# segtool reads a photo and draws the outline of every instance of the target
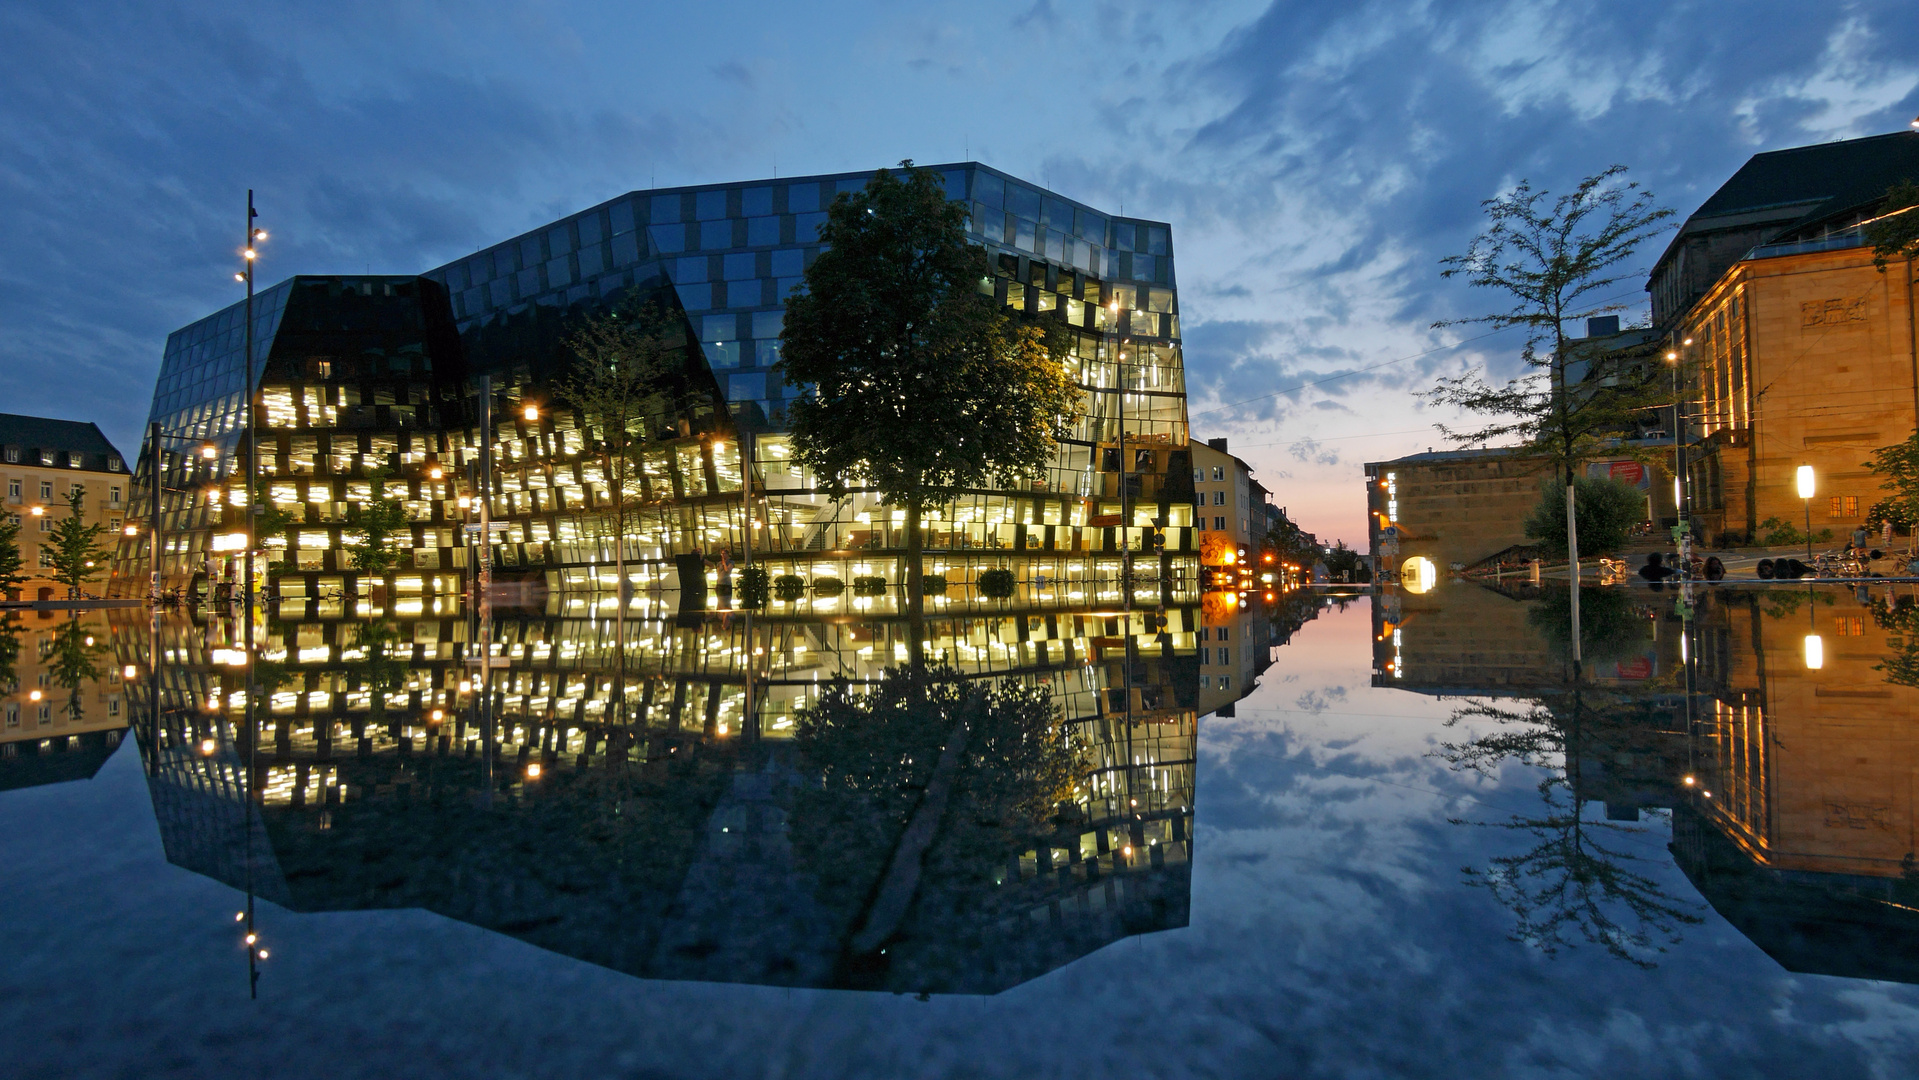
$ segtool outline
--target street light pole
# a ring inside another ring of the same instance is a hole
[[[1810,525],[1810,500],[1815,492],[1815,484],[1814,471],[1812,465],[1799,465],[1796,473],[1797,489],[1805,504],[1807,563],[1809,568],[1813,561],[1812,546],[1812,535]]]

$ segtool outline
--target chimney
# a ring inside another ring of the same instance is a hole
[[[1212,448],[1224,452],[1228,452],[1228,439],[1224,437],[1212,438],[1207,440],[1208,445]]]
[[[1620,332],[1619,317],[1614,315],[1591,317],[1587,319],[1587,337],[1599,337],[1615,335]]]

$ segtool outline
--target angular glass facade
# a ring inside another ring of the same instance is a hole
[[[586,448],[590,434],[550,401],[550,383],[565,367],[563,336],[582,318],[633,298],[653,301],[678,328],[688,362],[645,455],[645,508],[620,553],[635,585],[676,588],[684,556],[751,545],[775,573],[813,579],[903,578],[901,514],[861,492],[835,503],[791,459],[780,423],[794,392],[776,373],[784,300],[821,249],[816,235],[832,198],[863,187],[871,173],[632,193],[415,277],[293,278],[255,299],[255,376],[259,381],[262,494],[295,521],[265,545],[286,544],[284,592],[295,598],[357,587],[339,552],[339,527],[376,466],[403,482],[414,523],[409,571],[390,584],[404,592],[446,593],[464,562],[458,501],[479,446],[477,376],[490,378],[498,453],[492,487],[496,566],[568,592],[607,586],[614,556],[607,478]],[[1054,462],[1024,489],[964,491],[928,518],[929,568],[965,590],[981,571],[1017,565],[1028,585],[1051,600],[1117,601],[1122,553],[1128,548],[1158,563],[1150,598],[1170,602],[1194,541],[1172,236],[1166,224],[1110,216],[976,164],[937,167],[952,197],[970,207],[970,234],[992,257],[994,294],[1006,307],[1059,324],[1083,397]],[[242,314],[239,304],[171,335],[151,413],[162,440],[143,455],[141,484],[161,468],[165,581],[197,589],[239,575],[233,561],[213,557],[213,538],[244,523]],[[119,592],[137,591],[147,571],[145,538],[125,543],[115,569]],[[740,444],[749,432],[756,525],[748,538]],[[1131,488],[1133,519],[1122,520],[1122,484]],[[540,405],[540,419],[526,421],[522,405]]]
[[[726,773],[802,776],[789,750],[797,716],[837,680],[871,684],[919,644],[967,676],[1047,686],[1079,764],[1057,835],[1002,836],[999,882],[1028,881],[981,925],[925,933],[1007,941],[1001,931],[1068,911],[1097,916],[982,982],[917,975],[899,985],[986,989],[1010,984],[1120,934],[1184,922],[1195,725],[1200,712],[1248,693],[1279,625],[1227,594],[1201,596],[1170,228],[1163,223],[1117,218],[973,163],[936,168],[991,260],[993,296],[1009,309],[1056,324],[1082,398],[1053,462],[1020,487],[957,491],[923,521],[924,569],[947,580],[918,621],[906,617],[904,514],[862,491],[834,500],[793,459],[781,425],[794,392],[777,375],[784,299],[800,286],[832,198],[867,184],[866,173],[631,193],[417,276],[294,277],[255,297],[257,490],[246,488],[244,327],[238,304],[170,337],[135,487],[136,520],[158,489],[162,584],[205,598],[241,580],[249,506],[264,500],[284,525],[260,531],[265,599],[250,636],[240,618],[164,625],[155,641],[127,646],[143,676],[154,798],[175,860],[227,880],[232,843],[267,849],[289,868],[274,898],[305,907],[380,906],[389,900],[348,889],[299,894],[328,873],[330,841],[364,842],[411,821],[407,792],[460,790],[534,805],[542,793],[706,761]],[[631,304],[661,311],[681,364],[642,434],[639,488],[621,536],[594,434],[555,398],[569,331],[587,316]],[[348,551],[353,508],[369,499],[376,472],[405,508],[399,567],[376,574],[355,570]],[[732,607],[718,552],[747,552],[775,583],[773,600],[751,613]],[[744,979],[725,965],[601,958],[580,941],[543,943],[638,973]],[[144,527],[117,551],[113,587],[123,596],[145,591],[152,534]],[[671,797],[702,822],[754,818],[698,783]],[[690,884],[715,840],[677,834],[660,854]],[[489,607],[471,604],[481,500],[492,522]],[[856,984],[796,956],[791,984]],[[235,799],[262,807],[253,827],[228,829]],[[428,906],[491,925],[451,893]],[[988,570],[1013,570],[1013,594],[980,586]],[[654,912],[648,935],[683,933]]]

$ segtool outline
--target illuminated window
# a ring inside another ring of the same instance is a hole
[[[1829,502],[1829,517],[1857,517],[1860,513],[1860,500],[1858,496],[1831,496]]]

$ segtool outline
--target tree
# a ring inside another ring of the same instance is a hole
[[[1462,254],[1444,259],[1442,277],[1464,276],[1471,285],[1504,293],[1511,306],[1491,314],[1437,323],[1433,326],[1483,324],[1495,331],[1518,327],[1527,333],[1521,356],[1528,371],[1502,385],[1489,382],[1481,370],[1441,381],[1424,397],[1487,418],[1483,426],[1466,430],[1438,424],[1443,434],[1461,444],[1518,440],[1520,450],[1549,458],[1570,488],[1579,464],[1634,424],[1647,409],[1671,403],[1650,348],[1615,350],[1567,335],[1566,323],[1624,309],[1611,292],[1632,273],[1625,264],[1674,211],[1656,205],[1653,196],[1625,178],[1625,166],[1614,165],[1553,200],[1522,180],[1510,194],[1483,201],[1489,223]],[[1576,567],[1578,552],[1576,531],[1569,554]]]
[[[304,521],[304,512],[284,509],[272,498],[268,485],[263,481],[257,485],[253,498],[255,539],[254,544],[256,548],[267,548],[267,539],[285,534],[289,528]],[[276,562],[268,565],[269,576],[283,564]],[[290,550],[290,546],[280,548],[283,554]]]
[[[1609,479],[1581,477],[1574,480],[1575,506],[1578,523],[1578,540],[1582,549],[1602,553],[1613,551],[1627,543],[1634,525],[1644,519],[1646,497],[1634,487]],[[1568,551],[1567,518],[1565,511],[1566,489],[1555,482],[1543,485],[1539,501],[1524,523],[1525,535],[1538,541],[1541,548],[1555,555],[1564,554]]]
[[[1279,558],[1300,566],[1310,566],[1322,553],[1315,534],[1304,530],[1281,512],[1271,524],[1261,542],[1261,548]]]
[[[1902,442],[1878,448],[1864,466],[1880,478],[1880,487],[1889,494],[1874,504],[1869,512],[1869,519],[1873,524],[1889,519],[1897,527],[1910,529],[1919,519],[1919,430]]]
[[[1880,209],[1880,215],[1864,224],[1862,236],[1873,245],[1875,265],[1882,274],[1891,259],[1903,259],[1909,262],[1919,255],[1919,187],[1910,180],[1902,180],[1889,188]]]
[[[1332,548],[1323,549],[1323,559],[1334,581],[1353,583],[1370,581],[1370,572],[1364,556],[1352,549],[1347,548],[1342,540],[1337,540]]]
[[[644,491],[638,451],[644,440],[647,420],[661,412],[667,400],[662,379],[675,367],[680,338],[661,329],[666,324],[656,308],[650,306],[640,311],[610,311],[586,320],[565,342],[576,363],[555,385],[560,397],[576,411],[582,427],[590,430],[589,447],[599,458],[612,503],[615,532],[614,558],[621,597],[625,598],[624,547],[631,502]]]
[[[8,515],[4,520],[0,520],[0,594],[12,598],[27,579],[23,573],[24,563],[18,541],[21,523],[17,515]]]
[[[345,545],[353,567],[372,575],[384,575],[395,569],[400,561],[399,534],[410,526],[402,500],[388,495],[386,485],[389,470],[382,466],[368,470],[369,496],[365,501],[349,505],[346,523],[351,534]]]
[[[52,564],[54,580],[68,587],[70,596],[78,594],[84,584],[98,576],[105,553],[98,540],[107,528],[101,524],[86,524],[83,520],[85,487],[74,484],[68,495],[68,516],[54,524],[49,542],[45,547],[50,550],[49,560]]]
[[[836,498],[853,486],[869,487],[905,511],[907,593],[917,613],[923,594],[921,513],[952,489],[1031,477],[1050,457],[1077,392],[1064,365],[1048,352],[1042,329],[1014,325],[981,286],[991,278],[986,254],[965,240],[966,205],[948,200],[938,175],[904,161],[902,179],[882,169],[863,191],[837,196],[819,236],[829,246],[806,272],[805,289],[788,300],[783,335],[782,373],[789,384],[810,390],[788,408],[795,455]]]

